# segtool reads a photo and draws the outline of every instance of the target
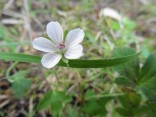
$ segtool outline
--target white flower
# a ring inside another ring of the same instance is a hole
[[[47,35],[49,36],[50,40],[46,38],[42,37],[35,38],[32,43],[33,47],[38,50],[45,52],[47,52],[48,53],[44,55],[41,60],[42,65],[47,68],[51,68],[55,66],[61,59],[63,56],[67,59],[76,59],[80,58],[83,54],[83,46],[79,43],[81,43],[85,35],[83,30],[79,28],[71,30],[67,35],[66,40],[63,39],[63,30],[61,26],[58,22],[54,22],[52,21],[48,23],[46,29]]]
[[[102,16],[104,16],[112,18],[117,20],[120,21],[122,20],[122,16],[114,9],[110,8],[105,8],[101,10],[99,15]]]

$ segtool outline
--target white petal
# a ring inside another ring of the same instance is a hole
[[[33,47],[38,50],[46,52],[55,52],[56,50],[57,49],[51,41],[43,37],[38,37],[40,38],[35,38],[32,42]]]
[[[54,22],[52,21],[48,23],[46,29],[48,35],[55,44],[62,43],[63,41],[63,30],[61,26],[58,22]]]
[[[51,68],[55,66],[60,60],[62,56],[63,55],[51,53],[47,53],[49,54],[45,54],[42,58],[41,62],[43,66],[47,68]]]
[[[84,37],[84,35],[85,35],[83,30],[79,28],[75,29],[74,29],[70,31],[67,35],[65,44],[67,48],[68,47],[73,45],[77,45],[77,44],[81,43]]]
[[[82,45],[78,44],[73,46],[72,46],[68,48],[64,56],[68,59],[77,59],[81,57],[82,55],[83,57],[83,49]]]

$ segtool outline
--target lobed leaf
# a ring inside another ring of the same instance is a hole
[[[46,108],[51,107],[51,109],[52,113],[57,115],[63,108],[65,106],[63,105],[71,101],[71,97],[65,94],[65,92],[60,91],[56,91],[56,90],[54,91],[50,91],[44,95],[44,96],[40,102],[39,103],[37,107],[37,111],[38,109],[39,111],[44,109],[48,109]]]
[[[139,84],[139,86],[146,95],[146,96],[151,97],[151,96],[154,97],[156,96],[155,92],[156,90],[156,84],[155,86],[156,82],[156,71],[155,73],[156,69],[156,55],[152,54],[147,58],[147,59],[140,72],[138,86]]]
[[[31,71],[27,70],[22,70],[20,71],[19,71],[13,75],[11,76],[9,80],[12,80],[12,88],[14,91],[17,98],[21,98],[25,96],[26,92],[30,89],[32,82],[32,81],[26,78],[26,75]]]

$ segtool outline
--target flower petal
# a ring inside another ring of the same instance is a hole
[[[48,35],[55,44],[62,43],[63,41],[63,30],[61,26],[58,22],[54,22],[52,21],[48,23],[46,29]]]
[[[66,39],[65,44],[67,48],[70,46],[75,45],[81,43],[84,37],[84,35],[85,35],[83,30],[79,28],[75,29],[74,29],[70,31],[67,35]]]
[[[48,52],[55,52],[57,49],[51,41],[43,37],[38,37],[40,38],[35,38],[32,43],[33,47],[34,48],[41,51]]]
[[[47,68],[51,68],[55,66],[60,60],[62,56],[63,55],[51,53],[47,53],[49,54],[45,54],[42,58],[41,62],[43,66]]]
[[[72,46],[71,46],[68,48],[64,56],[68,59],[77,59],[81,57],[82,55],[83,57],[83,46],[79,44],[76,45]]]

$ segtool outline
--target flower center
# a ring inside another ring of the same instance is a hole
[[[63,43],[59,43],[59,45],[57,45],[57,48],[61,50],[65,48],[65,44]]]

